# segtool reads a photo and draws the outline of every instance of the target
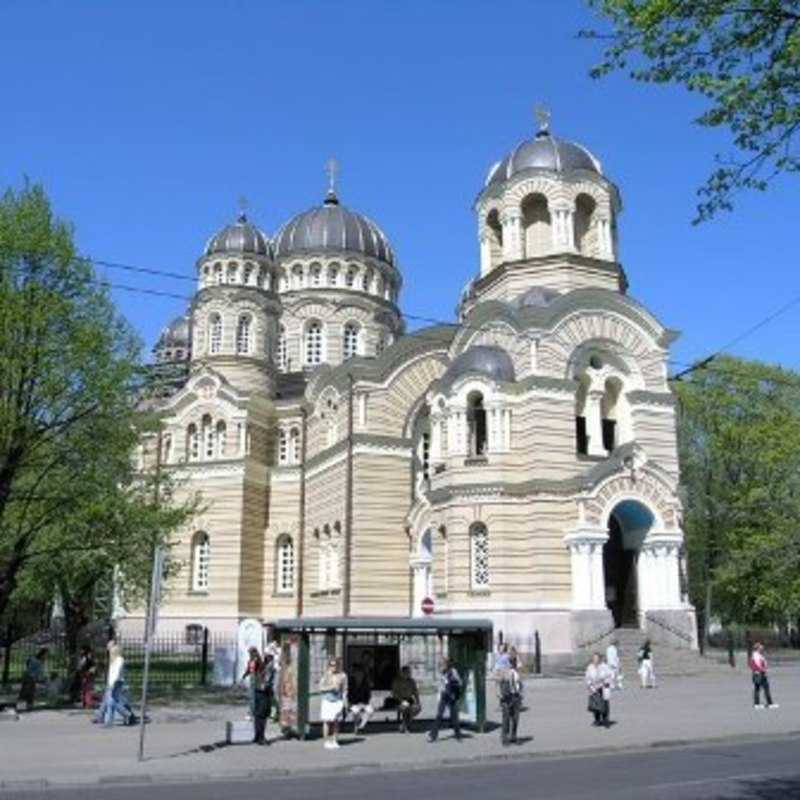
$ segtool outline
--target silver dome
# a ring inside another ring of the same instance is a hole
[[[187,314],[176,318],[163,328],[155,348],[185,348],[189,346],[190,341],[189,318]]]
[[[209,239],[205,248],[205,255],[211,255],[217,253],[240,253],[267,256],[270,252],[269,241],[268,237],[248,220],[245,214],[241,214],[236,223],[227,226]]]
[[[545,287],[534,286],[515,298],[513,302],[518,308],[531,307],[545,307],[560,296],[559,292]]]
[[[329,191],[323,205],[312,208],[295,216],[280,229],[274,238],[274,252],[276,259],[305,251],[324,251],[353,252],[372,257],[394,266],[395,262],[394,253],[383,231],[368,218],[341,205],[333,191]]]
[[[466,350],[455,358],[446,371],[442,379],[444,385],[449,385],[462,376],[472,373],[476,373],[490,378],[497,381],[514,382],[515,378],[515,371],[513,363],[507,352],[497,346],[487,345],[476,345]]]
[[[602,175],[602,168],[600,162],[589,150],[578,144],[555,137],[545,130],[540,130],[533,139],[524,141],[503,159],[492,167],[486,179],[486,186],[503,183],[514,175],[528,169],[541,169],[563,173],[575,171],[587,171]]]

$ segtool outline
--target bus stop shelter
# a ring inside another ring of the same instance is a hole
[[[423,691],[436,681],[441,659],[448,658],[452,660],[462,679],[464,687],[459,703],[461,717],[464,723],[480,732],[484,730],[486,719],[486,655],[491,651],[493,627],[490,620],[474,619],[371,617],[321,617],[313,618],[279,619],[270,626],[272,637],[280,645],[280,673],[278,689],[281,727],[285,735],[307,738],[313,723],[311,698],[316,692],[320,676],[327,658],[334,656],[342,659],[345,672],[356,662],[367,668],[374,690],[388,692],[402,665],[408,664]]]

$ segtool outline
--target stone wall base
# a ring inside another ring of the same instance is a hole
[[[654,643],[663,644],[674,648],[696,650],[698,649],[698,643],[696,613],[692,606],[680,609],[653,609],[643,613],[642,627],[649,639]]]

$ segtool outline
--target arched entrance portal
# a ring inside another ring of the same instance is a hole
[[[640,606],[639,595],[638,558],[641,547],[654,522],[654,517],[651,511],[640,502],[633,500],[625,500],[615,506],[609,518],[609,538],[603,549],[603,561],[606,604],[612,614],[616,626],[638,627]]]

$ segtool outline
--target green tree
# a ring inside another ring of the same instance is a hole
[[[800,517],[800,375],[788,370],[731,357],[720,357],[675,385],[681,408],[679,431],[682,480],[686,492],[685,527],[690,570],[690,592],[695,605],[728,621],[763,623],[785,622],[800,615],[800,537],[797,521]]]
[[[72,636],[88,618],[95,586],[118,563],[123,569],[121,591],[140,598],[149,578],[148,564],[153,545],[167,540],[194,512],[194,500],[175,503],[170,477],[138,474],[132,455],[147,422],[137,411],[137,395],[143,383],[138,341],[114,307],[104,286],[96,280],[91,265],[77,255],[70,227],[53,216],[48,199],[41,187],[27,186],[19,192],[8,191],[0,201],[0,503],[0,619],[17,592],[33,601],[61,596]],[[161,497],[157,503],[151,482],[161,480]]]
[[[698,192],[700,199],[695,222],[707,220],[722,210],[731,210],[733,194],[743,189],[764,190],[775,176],[800,170],[797,138],[800,116],[800,0],[589,0],[589,4],[611,23],[611,33],[594,30],[582,31],[582,36],[602,41],[606,45],[602,61],[590,73],[596,78],[622,68],[636,81],[679,84],[706,97],[709,106],[694,122],[703,126],[728,129],[737,153],[731,157],[717,156],[715,168]]]

